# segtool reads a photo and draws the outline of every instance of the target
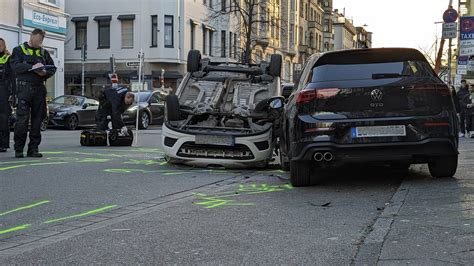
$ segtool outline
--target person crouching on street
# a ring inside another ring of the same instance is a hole
[[[15,77],[11,68],[10,60],[10,54],[7,49],[6,44],[4,39],[0,38],[0,152],[5,152],[9,149],[10,135],[10,125],[9,121],[11,114],[11,104],[14,104],[15,100],[14,98],[16,85],[15,82]]]
[[[29,41],[21,44],[12,51],[11,62],[12,68],[16,75],[17,81],[17,96],[16,120],[14,132],[14,140],[15,158],[24,158],[23,150],[26,143],[30,121],[31,117],[31,123],[29,133],[29,140],[27,155],[29,157],[43,157],[39,150],[39,146],[41,142],[41,124],[46,114],[46,97],[47,91],[45,85],[46,80],[52,77],[56,71],[53,60],[47,50],[42,47],[46,33],[41,29],[34,29],[31,34]]]
[[[127,88],[118,87],[116,88],[110,87],[103,90],[101,95],[99,97],[99,106],[98,110],[96,114],[96,121],[97,129],[104,131],[108,130],[108,116],[111,116],[112,128],[120,131],[124,135],[128,135],[128,128],[124,124],[122,118],[122,114],[134,103],[135,95],[127,90]]]

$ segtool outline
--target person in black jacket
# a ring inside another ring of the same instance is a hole
[[[470,125],[467,120],[469,111],[468,105],[471,104],[470,96],[470,92],[469,91],[468,86],[465,80],[462,80],[460,89],[457,94],[458,100],[459,98],[460,112],[460,137],[463,137],[471,130]]]
[[[10,135],[10,126],[9,119],[11,115],[11,105],[15,102],[14,98],[16,85],[15,82],[15,77],[11,68],[10,61],[10,54],[6,47],[5,39],[0,38],[0,152],[5,152],[9,149]]]
[[[56,72],[56,68],[52,59],[48,51],[42,48],[43,41],[46,33],[41,29],[34,29],[30,36],[30,40],[21,44],[13,50],[11,58],[11,64],[17,79],[17,97],[18,103],[16,111],[17,120],[15,125],[14,136],[15,145],[14,146],[16,158],[24,158],[23,151],[27,137],[30,118],[31,115],[31,123],[29,135],[30,140],[27,153],[27,157],[43,157],[39,150],[39,146],[41,142],[41,133],[40,129],[42,121],[46,115],[46,95],[47,93],[45,85],[46,80],[53,76]]]
[[[102,91],[102,93],[99,97],[99,108],[96,114],[96,121],[97,129],[104,131],[108,129],[108,121],[107,116],[111,116],[112,125],[113,129],[120,129],[122,134],[128,135],[128,129],[126,128],[122,119],[122,114],[134,103],[135,95],[127,90],[127,88],[123,88],[119,87],[117,88],[109,87]]]

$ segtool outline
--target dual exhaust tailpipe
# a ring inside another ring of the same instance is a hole
[[[324,161],[329,162],[333,160],[334,159],[334,155],[330,152],[317,152],[313,155],[313,159],[317,162],[321,162]]]

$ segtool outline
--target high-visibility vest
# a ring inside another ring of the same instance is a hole
[[[5,64],[7,63],[10,56],[5,54],[1,57],[0,58],[0,80],[4,80],[5,78],[6,71],[6,67]]]
[[[23,43],[19,45],[20,46],[22,50],[25,55],[35,56],[42,57],[43,55],[43,50],[42,48],[35,50],[34,50],[30,48],[26,48]]]
[[[2,65],[6,64],[10,56],[11,55],[7,55],[5,54],[1,57],[0,58],[0,65]]]

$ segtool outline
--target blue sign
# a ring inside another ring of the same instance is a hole
[[[446,23],[451,23],[456,21],[458,17],[458,14],[456,10],[451,7],[446,10],[443,15],[443,21]]]
[[[458,59],[458,65],[467,65],[468,63],[468,61],[469,57],[467,56],[459,56]]]
[[[474,17],[461,17],[460,24],[460,39],[463,40],[470,40],[474,39]]]

